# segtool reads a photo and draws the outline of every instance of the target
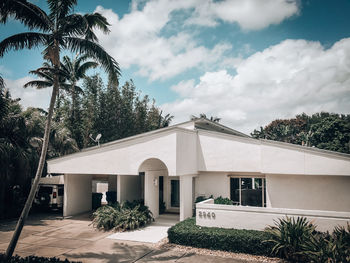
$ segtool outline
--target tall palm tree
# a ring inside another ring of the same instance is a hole
[[[99,65],[97,62],[89,60],[90,57],[87,55],[77,55],[72,61],[68,56],[64,56],[61,65],[62,71],[66,79],[66,83],[65,84],[69,90],[69,94],[71,95],[71,107],[69,121],[69,129],[70,129],[74,139],[78,142],[82,142],[81,128],[78,123],[79,123],[79,118],[78,114],[79,112],[77,108],[77,98],[79,95],[79,93],[83,93],[82,89],[78,86],[78,82],[86,76],[86,72],[90,69],[95,68]]]
[[[12,49],[17,50],[27,48],[29,49],[40,46],[44,48],[43,51],[44,58],[50,61],[54,69],[54,75],[52,92],[45,129],[41,154],[35,178],[29,195],[6,253],[7,258],[11,257],[16,245],[34,198],[44,166],[48,145],[51,122],[56,98],[59,88],[60,54],[62,49],[67,49],[71,51],[86,54],[98,61],[101,65],[109,74],[111,81],[117,82],[120,74],[119,64],[97,43],[97,37],[94,33],[94,29],[98,28],[105,33],[109,32],[108,23],[105,17],[98,13],[88,14],[83,15],[72,13],[77,0],[47,0],[49,13],[32,3],[25,0],[2,0],[0,3],[0,23],[6,23],[9,18],[12,17],[21,22],[33,31],[16,34],[0,41],[0,57]]]

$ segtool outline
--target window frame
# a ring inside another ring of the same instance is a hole
[[[230,181],[229,183],[229,187],[230,199],[233,201],[231,198],[231,178],[238,178],[239,180],[239,202],[238,206],[242,206],[242,178],[258,179],[262,179],[262,206],[249,206],[252,207],[267,207],[267,203],[266,196],[267,198],[266,191],[266,176],[264,175],[235,175],[229,174],[228,176]],[[255,180],[254,183],[255,185]]]

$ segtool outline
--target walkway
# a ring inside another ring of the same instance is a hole
[[[154,243],[154,244],[159,242],[163,239],[167,237],[167,232],[169,228],[179,222],[179,215],[175,214],[164,214],[159,217],[147,227],[143,228],[133,231],[122,232],[113,234],[107,237],[109,239],[119,240],[132,241],[150,243]]]
[[[91,262],[115,262],[119,263],[134,262],[202,262],[200,263],[213,262],[223,263],[230,262],[235,263],[243,262],[231,259],[212,256],[204,256],[193,253],[176,251],[171,248],[159,248],[149,243],[144,243],[128,241],[124,241],[108,238],[112,232],[104,232],[95,230],[91,225],[91,221],[86,215],[63,220],[61,217],[47,216],[31,216],[27,221],[16,249],[14,253],[23,256],[33,255],[51,257],[67,258],[74,261]],[[4,222],[3,220],[0,224],[0,253],[5,251],[12,235],[15,225],[15,221]],[[161,218],[152,226],[157,226],[169,227],[169,222],[174,221],[173,219]]]

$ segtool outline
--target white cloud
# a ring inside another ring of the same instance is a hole
[[[47,109],[49,105],[51,94],[52,88],[42,89],[36,89],[31,87],[25,88],[22,86],[29,81],[33,80],[33,78],[27,76],[22,78],[13,80],[11,79],[4,79],[7,90],[8,88],[13,99],[17,98],[21,99],[20,103],[24,108],[31,107],[39,107],[45,109]]]
[[[137,66],[139,74],[153,80],[162,80],[167,79],[194,68],[207,68],[213,65],[224,61],[228,62],[234,60],[233,58],[226,58],[225,54],[232,49],[231,44],[219,42],[212,48],[208,48],[197,41],[192,29],[190,33],[186,24],[199,24],[209,26],[217,25],[217,20],[228,22],[237,22],[244,29],[256,29],[265,27],[269,25],[278,23],[296,13],[298,8],[295,2],[290,0],[249,0],[245,1],[237,0],[230,0],[215,2],[211,0],[156,0],[146,1],[141,0],[132,2],[130,13],[126,14],[121,18],[110,9],[106,9],[101,6],[96,7],[96,11],[104,15],[111,25],[111,32],[108,36],[98,32],[98,37],[102,45],[120,64],[122,68],[128,68],[133,65]],[[184,12],[184,21],[178,21],[174,12]],[[173,30],[169,30],[173,21],[177,23]]]
[[[272,24],[279,24],[284,20],[299,13],[299,8],[296,0],[291,0],[234,0],[218,1],[214,2],[213,0],[202,0],[196,5],[194,14],[190,19],[185,22],[188,24],[194,24],[206,26],[215,26],[218,24],[218,20],[231,23],[238,23],[241,28],[247,30],[258,30],[267,27]]]
[[[310,114],[321,111],[327,111],[341,113],[350,113],[350,37],[336,42],[330,49],[326,49],[318,42],[310,42],[303,40],[286,40],[276,45],[256,53],[240,62],[236,67],[237,75],[231,75],[225,70],[205,73],[200,79],[198,84],[194,86],[195,80],[183,81],[172,88],[184,97],[174,102],[160,105],[165,112],[170,112],[176,117],[175,122],[188,120],[189,116],[193,114],[205,113],[209,116],[216,116],[221,117],[223,123],[247,133],[260,126],[264,126],[276,118],[289,118],[303,112]]]

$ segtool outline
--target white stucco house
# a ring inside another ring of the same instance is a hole
[[[202,196],[227,197],[234,201],[237,206],[214,205],[212,199],[197,204],[197,224],[205,226],[214,226],[259,229],[263,228],[274,219],[286,215],[304,215],[316,220],[323,229],[327,229],[336,224],[345,224],[350,218],[350,155],[307,147],[266,140],[258,140],[232,129],[205,119],[198,119],[108,143],[59,158],[48,160],[48,174],[64,174],[64,216],[72,215],[91,210],[91,180],[102,179],[108,180],[110,190],[117,191],[117,201],[143,199],[155,216],[159,216],[159,203],[164,202],[167,210],[180,213],[180,221],[192,216],[195,197]]]

